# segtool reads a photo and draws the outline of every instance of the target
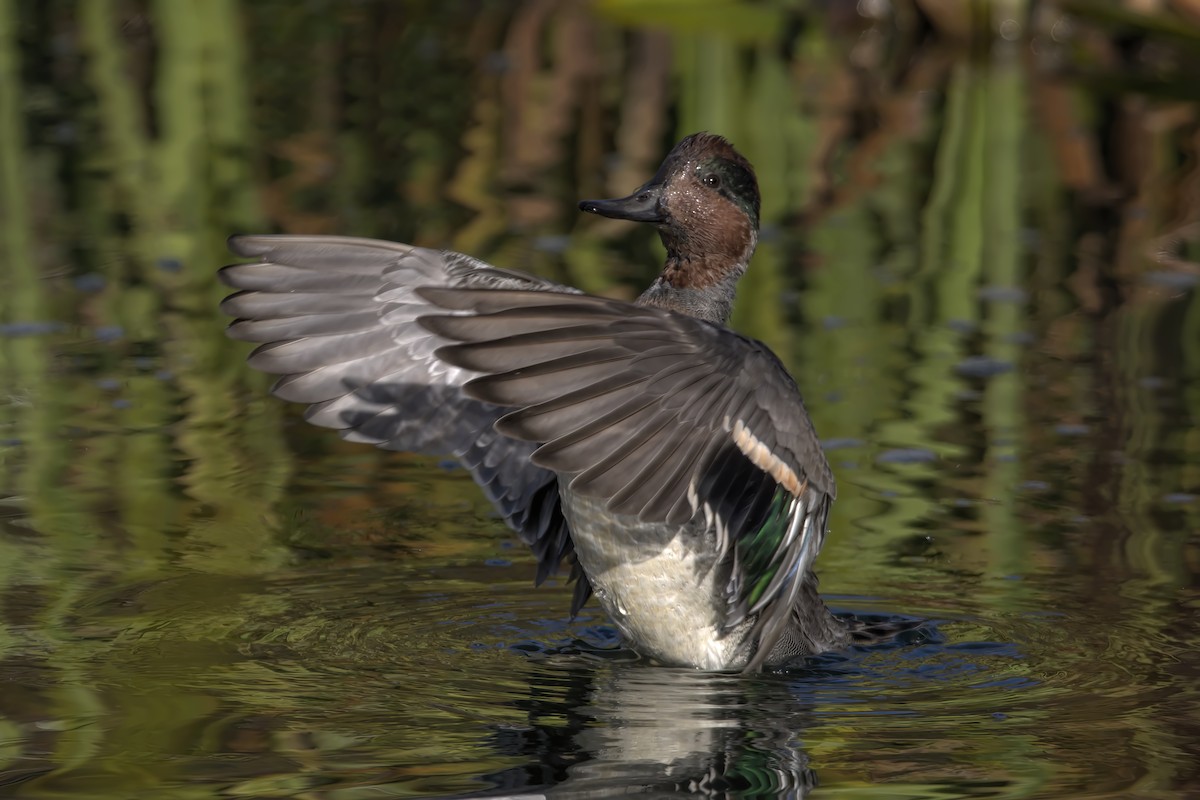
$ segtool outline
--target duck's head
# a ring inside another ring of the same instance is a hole
[[[626,197],[612,200],[584,200],[579,205],[581,210],[612,218],[650,223],[656,227],[668,252],[668,262],[695,262],[745,267],[756,244],[759,221],[760,199],[756,177],[751,164],[724,137],[702,132],[687,136],[672,149],[652,179]],[[703,280],[702,274],[692,274],[690,280]]]

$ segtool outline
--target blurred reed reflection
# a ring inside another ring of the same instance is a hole
[[[1001,786],[1011,796],[1194,792],[1200,595],[1200,227],[1197,20],[1194,2],[637,3],[625,0],[334,4],[0,0],[0,678],[0,785],[23,796],[303,795],[445,794],[541,787],[805,793],[811,780],[877,796],[955,796]],[[464,476],[433,461],[355,447],[299,423],[223,335],[214,270],[228,260],[223,240],[237,231],[338,232],[451,248],[600,292],[631,298],[660,261],[650,232],[577,214],[578,197],[620,195],[641,183],[676,138],[702,128],[725,134],[760,168],[764,240],[740,292],[734,326],[767,342],[795,372],[842,486],[819,573],[847,611],[929,615],[941,639],[749,682],[628,666],[599,616],[566,622],[569,587],[529,591],[532,568]]]

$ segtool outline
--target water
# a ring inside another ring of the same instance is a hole
[[[1193,28],[1172,19],[1152,37],[1134,22],[1041,10],[1010,44],[943,50],[905,13],[864,20],[851,2],[817,12],[754,3],[689,14],[638,4],[353,4],[296,10],[288,3],[116,6],[0,6],[0,796],[351,798],[515,793],[610,794],[625,792],[890,798],[1188,796],[1200,791],[1200,346],[1195,179],[1198,147]],[[231,231],[333,231],[440,245],[626,298],[648,281],[661,254],[648,231],[579,215],[575,199],[624,194],[645,180],[675,138],[699,128],[725,133],[758,165],[764,198],[764,240],[740,294],[734,326],[769,343],[796,374],[840,484],[820,569],[822,588],[840,613],[925,620],[898,643],[825,656],[793,672],[744,677],[650,667],[624,648],[594,604],[569,621],[570,587],[559,577],[533,590],[534,560],[497,519],[463,471],[434,458],[379,452],[307,426],[244,365],[246,348],[223,337],[215,272]]]

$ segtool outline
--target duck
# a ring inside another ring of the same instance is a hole
[[[326,235],[236,235],[228,241],[233,254],[253,261],[223,267],[218,278],[236,291],[222,302],[230,337],[257,344],[247,361],[255,369],[280,376],[270,391],[285,401],[307,404],[306,421],[379,448],[454,457],[464,466],[509,527],[530,547],[537,561],[536,585],[567,564],[573,582],[572,619],[593,596],[631,649],[655,664],[732,673],[779,669],[811,656],[844,648],[855,638],[852,624],[829,610],[819,593],[813,565],[825,539],[837,485],[795,380],[767,345],[728,328],[738,282],[749,266],[759,235],[760,195],[752,164],[723,136],[699,131],[676,143],[651,179],[625,198],[580,201],[581,212],[654,226],[667,252],[661,273],[634,302],[602,297],[460,253],[380,240]]]

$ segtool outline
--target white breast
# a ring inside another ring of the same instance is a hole
[[[740,630],[725,634],[721,631],[723,595],[716,585],[715,552],[710,536],[692,524],[664,532],[661,526],[639,522],[635,516],[613,516],[598,502],[563,490],[563,508],[571,530],[576,553],[601,605],[633,649],[662,663],[710,670],[739,669],[749,660]]]

